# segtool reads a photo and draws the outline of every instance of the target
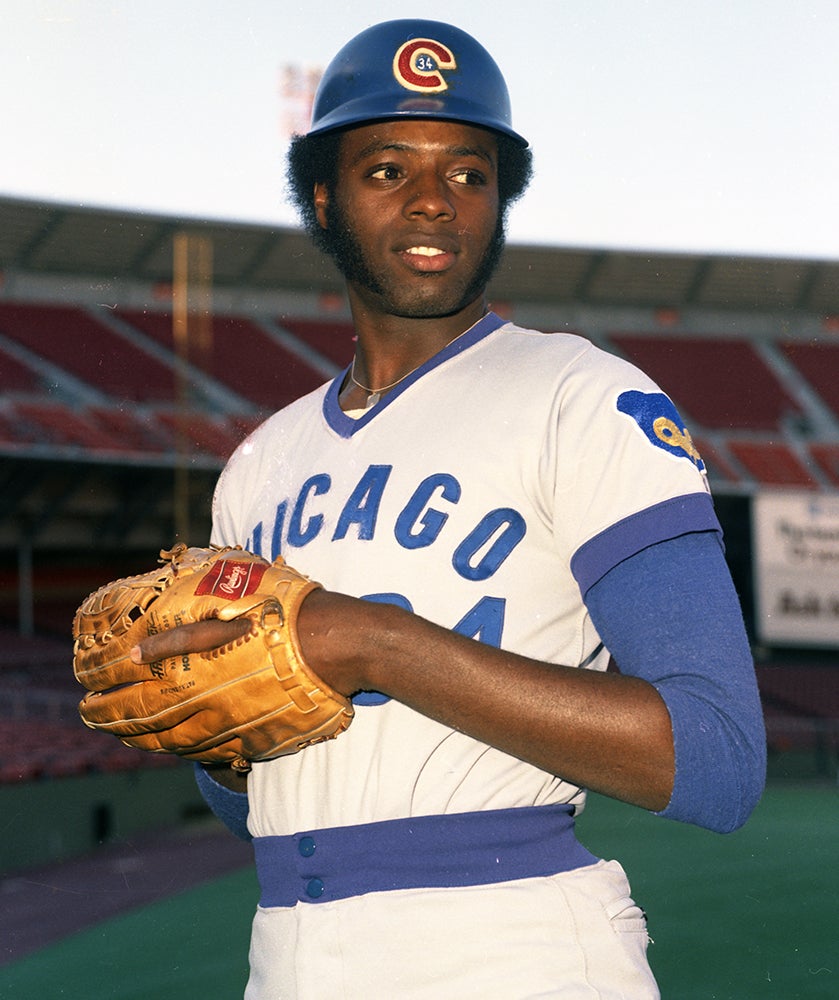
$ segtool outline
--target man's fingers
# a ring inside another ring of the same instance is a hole
[[[147,663],[191,653],[205,652],[234,641],[248,632],[252,625],[247,618],[228,621],[210,619],[177,627],[148,637],[132,649],[130,653],[131,660],[136,663]]]

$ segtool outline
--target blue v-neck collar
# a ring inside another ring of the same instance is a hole
[[[350,367],[345,368],[330,384],[323,402],[323,414],[328,425],[341,437],[348,438],[365,426],[419,379],[432,370],[476,344],[507,322],[493,312],[488,312],[484,317],[423,364],[402,381],[379,402],[357,419],[346,416],[339,404],[339,394]]]

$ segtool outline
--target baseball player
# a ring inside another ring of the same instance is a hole
[[[230,827],[253,842],[261,892],[250,948],[249,1000],[304,998],[645,998],[659,995],[646,958],[648,930],[618,862],[595,858],[575,836],[574,823],[589,788],[670,818],[725,832],[744,823],[763,791],[765,743],[753,666],[701,459],[674,405],[644,373],[577,336],[523,330],[491,312],[485,290],[503,245],[505,216],[530,177],[530,150],[512,125],[507,87],[496,63],[475,39],[448,24],[412,19],[377,24],[350,41],[328,66],[316,97],[311,131],[292,143],[289,178],[304,224],[344,274],[358,340],[353,363],[340,376],[271,417],[239,447],[220,478],[214,501],[213,543],[277,557],[324,585],[304,598],[297,623],[303,651],[320,676],[354,702],[355,719],[345,734],[292,755],[254,764],[246,778],[226,768],[197,768],[202,792]],[[142,642],[134,657],[146,662],[205,641],[177,628]],[[233,636],[237,623],[210,624]]]

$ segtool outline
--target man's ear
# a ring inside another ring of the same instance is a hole
[[[326,214],[329,197],[327,188],[323,182],[316,182],[314,186],[313,198],[317,220],[322,229],[328,229]]]

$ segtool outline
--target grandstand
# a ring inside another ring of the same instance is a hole
[[[103,580],[147,569],[159,549],[176,538],[176,477],[187,478],[192,545],[206,540],[213,483],[233,447],[269,413],[339,372],[353,357],[353,332],[340,278],[298,231],[0,199],[0,732],[4,752],[0,783],[150,766],[150,761],[81,729],[75,715],[76,691],[70,675],[69,627],[79,599]],[[510,246],[491,290],[495,310],[525,326],[574,332],[640,365],[672,396],[704,458],[726,532],[729,562],[754,636],[750,502],[761,490],[803,490],[822,497],[839,492],[839,263]],[[837,649],[760,648],[755,642],[772,747],[778,754],[801,750],[817,761],[815,771],[835,777],[839,666]],[[213,245],[211,345],[184,360],[173,341],[172,239],[181,230],[207,236]]]

